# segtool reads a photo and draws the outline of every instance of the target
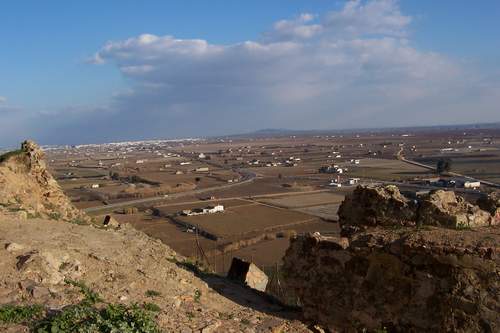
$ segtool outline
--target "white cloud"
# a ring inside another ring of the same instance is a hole
[[[436,108],[443,108],[454,99],[468,96],[467,89],[461,82],[465,71],[460,65],[440,54],[418,50],[413,45],[406,32],[412,18],[402,14],[396,1],[390,0],[356,1],[347,2],[342,9],[322,15],[304,13],[293,19],[279,21],[259,40],[242,42],[229,45],[213,44],[201,39],[178,39],[172,36],[142,35],[125,40],[108,42],[94,57],[100,61],[115,64],[124,75],[135,83],[131,91],[115,97],[115,107],[128,117],[134,118],[133,113],[153,115],[167,123],[183,122],[183,128],[187,131],[201,130],[200,134],[233,131],[272,126],[288,127],[341,127],[403,125],[417,112],[421,116],[413,120],[423,123],[446,122],[448,115],[436,115],[426,102],[432,100]],[[203,127],[198,128],[190,119],[202,119]]]
[[[0,104],[3,103],[7,102],[7,98],[3,96],[0,96]]]

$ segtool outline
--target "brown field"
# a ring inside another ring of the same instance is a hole
[[[332,203],[340,203],[345,197],[342,195],[329,192],[319,192],[321,193],[316,193],[292,195],[274,198],[259,199],[259,201],[281,207],[290,208],[296,208],[322,205]]]
[[[222,199],[220,200],[216,200],[200,201],[200,200],[178,203],[174,203],[165,205],[157,206],[157,207],[163,215],[169,215],[174,214],[187,209],[202,208],[207,206],[216,204],[220,204],[224,205],[225,209],[243,206],[254,205],[256,204],[247,200],[233,199]]]
[[[261,232],[278,229],[287,226],[314,221],[316,218],[305,214],[284,209],[274,208],[257,204],[248,205],[229,208],[222,213],[196,216],[184,216],[177,218],[181,221],[187,222],[211,233],[222,237],[235,236],[240,236],[254,232]]]
[[[305,207],[297,209],[296,210],[307,214],[320,217],[329,220],[335,220],[339,219],[337,214],[340,204],[341,203],[335,203],[337,204],[331,204],[315,206]]]

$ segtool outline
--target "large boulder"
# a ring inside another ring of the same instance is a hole
[[[458,196],[452,191],[437,190],[430,193],[420,202],[418,213],[418,223],[425,225],[431,225],[454,228],[459,228],[485,226],[491,225],[492,221],[492,217],[488,212],[484,211],[477,206],[470,204],[463,197]]]
[[[267,275],[254,264],[238,258],[234,257],[229,271],[227,275],[229,279],[240,282],[254,289],[265,292],[268,281]]]
[[[366,227],[385,226],[394,226],[415,225],[416,208],[414,204],[400,193],[399,188],[393,185],[389,185],[384,187],[373,187],[359,186],[354,190],[352,194],[347,195],[338,210],[339,221],[343,235],[348,236],[354,232],[363,231]]]
[[[292,240],[284,258],[283,272],[285,289],[298,296],[306,319],[319,324],[335,332],[387,331],[398,332],[500,332],[500,259],[498,255],[500,240],[499,229],[456,230],[428,227],[417,231],[413,228],[403,227],[397,230],[378,228],[353,235],[348,244],[343,239],[313,235],[300,236]]]

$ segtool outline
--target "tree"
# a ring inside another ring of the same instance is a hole
[[[438,159],[436,166],[436,170],[438,174],[441,174],[445,172],[449,172],[451,170],[452,164],[451,160],[447,159],[440,159],[439,161]]]

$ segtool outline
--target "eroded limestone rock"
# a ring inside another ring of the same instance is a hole
[[[283,273],[285,277],[284,286],[299,296],[306,319],[329,328],[333,331],[350,332],[379,330],[384,328],[388,331],[407,332],[495,332],[500,330],[500,288],[498,247],[500,236],[498,229],[463,231],[429,227],[416,233],[414,228],[404,228],[400,230],[374,229],[354,235],[346,249],[338,239],[313,235],[301,236],[293,239],[284,259]]]

